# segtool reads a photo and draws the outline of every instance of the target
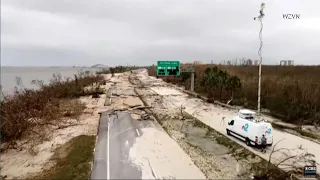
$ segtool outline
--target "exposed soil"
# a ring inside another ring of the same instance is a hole
[[[49,126],[38,130],[38,132],[43,134],[43,139],[40,141],[29,136],[25,138],[19,143],[26,142],[20,149],[11,149],[6,152],[1,154],[1,177],[9,179],[23,179],[37,175],[45,170],[54,166],[56,162],[51,158],[55,153],[56,150],[73,138],[81,135],[96,136],[100,116],[98,112],[104,111],[104,102],[107,95],[101,95],[97,98],[92,98],[92,96],[85,97],[81,97],[78,101],[84,104],[85,108],[82,115],[79,118],[75,119],[71,116],[62,121],[65,124],[59,124],[59,126]],[[107,88],[107,85],[103,88]]]

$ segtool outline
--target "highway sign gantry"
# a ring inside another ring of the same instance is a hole
[[[178,61],[158,61],[157,64],[157,76],[180,76],[180,62]]]

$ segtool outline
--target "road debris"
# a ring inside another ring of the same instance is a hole
[[[150,119],[150,116],[147,114],[142,114],[141,117],[142,120],[146,120]]]

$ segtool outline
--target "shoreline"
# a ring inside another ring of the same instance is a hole
[[[84,75],[78,74],[75,79],[67,81],[58,80],[53,84],[46,85],[37,90],[24,89],[13,96],[2,102],[1,111],[2,121],[1,126],[2,134],[1,151],[2,149],[1,160],[1,177],[9,179],[17,178],[20,179],[30,178],[55,166],[55,157],[59,149],[70,143],[74,146],[82,145],[76,142],[85,140],[88,144],[87,150],[91,151],[89,144],[93,141],[89,139],[96,136],[99,118],[99,113],[103,111],[105,98],[106,98],[105,91],[107,89],[106,82],[112,75]],[[29,130],[20,134],[11,134],[6,124],[7,121],[15,117],[14,112],[19,113],[30,112],[40,107],[38,111],[32,115],[21,118],[16,123],[22,122]],[[9,107],[16,108],[22,108],[22,110],[18,111],[8,109]],[[29,104],[29,108],[25,108],[25,103]],[[39,107],[34,103],[38,103],[43,104]],[[29,92],[35,96],[28,96]],[[25,98],[28,102],[23,102]],[[66,151],[61,152],[66,154]],[[36,99],[39,98],[40,102]]]
[[[57,128],[52,126],[47,128],[48,130],[52,130],[56,131],[52,133],[48,133],[48,139],[41,143],[34,146],[31,144],[31,148],[29,143],[21,149],[15,150],[16,149],[11,149],[6,152],[1,154],[1,176],[4,177],[5,176],[9,179],[17,178],[22,179],[28,178],[38,174],[45,170],[52,168],[54,165],[54,161],[51,159],[57,149],[65,144],[69,141],[74,138],[83,135],[96,137],[99,118],[100,117],[99,113],[102,109],[104,105],[105,95],[101,95],[100,97],[96,99],[89,96],[85,96],[78,99],[82,102],[86,104],[86,108],[79,118],[79,120],[69,119],[70,121],[74,121],[72,126],[67,127],[63,128]]]
[[[22,81],[26,88],[30,89],[38,88],[37,86],[33,85],[32,86],[32,81],[35,80],[40,80],[44,82],[44,84],[49,84],[53,74],[59,74],[61,75],[63,79],[70,78],[74,78],[74,74],[79,74],[79,72],[82,72],[89,71],[94,74],[101,69],[95,68],[87,68],[75,67],[77,68],[69,67],[58,67],[54,68],[46,67],[1,67],[1,90],[10,95],[11,94],[13,93],[14,89],[17,85],[16,80],[17,77],[20,77]]]

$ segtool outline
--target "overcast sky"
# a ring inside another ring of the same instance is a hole
[[[266,2],[263,35],[263,64],[275,64],[284,59],[294,60],[296,64],[320,64],[320,0],[268,0],[264,1],[254,0],[1,0],[1,66],[14,66],[89,65],[97,64],[116,65],[148,65],[155,64],[159,60],[179,60],[183,62],[190,62],[195,60],[218,63],[224,60],[232,60],[238,58],[244,58],[259,59],[258,53],[259,43],[258,35],[261,23],[252,19],[258,15],[261,2]],[[283,19],[283,14],[287,13],[300,14],[300,19],[291,20]]]

